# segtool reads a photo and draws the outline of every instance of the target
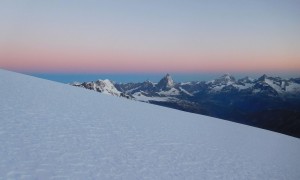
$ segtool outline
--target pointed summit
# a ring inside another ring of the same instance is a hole
[[[116,96],[120,96],[121,94],[121,92],[117,90],[113,83],[109,80],[108,79],[102,80],[101,79],[97,80],[94,84],[94,90],[99,91],[97,92],[101,92],[105,94],[110,94]]]
[[[265,74],[259,78],[257,79],[260,81],[264,81],[269,77]]]
[[[174,82],[171,76],[169,75],[171,74],[166,74],[166,76],[165,76],[158,82],[157,87],[157,88],[162,89],[169,89],[173,87],[174,87]]]

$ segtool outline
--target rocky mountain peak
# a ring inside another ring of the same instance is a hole
[[[259,78],[258,77],[258,81],[264,81],[269,77],[265,74]]]
[[[235,82],[236,81],[234,77],[229,74],[226,74],[222,75],[222,76],[218,78],[213,81],[214,84],[230,84]]]
[[[174,87],[174,82],[171,76],[169,75],[171,74],[166,74],[166,76],[165,76],[158,82],[157,87],[160,89],[169,89],[173,87]]]

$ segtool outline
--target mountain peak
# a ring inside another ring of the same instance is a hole
[[[99,79],[95,82],[97,85],[108,86],[113,86],[113,83],[109,80],[107,79],[103,80]]]
[[[170,74],[167,73],[162,79],[158,82],[157,87],[161,89],[169,89],[173,87],[174,87],[174,82]]]
[[[265,74],[263,75],[259,78],[257,79],[260,81],[266,81],[264,80],[268,78],[269,77]]]
[[[230,82],[235,82],[235,78],[229,74],[225,74],[215,80],[216,83],[225,83],[226,84]]]
[[[170,74],[167,73],[165,76],[165,78],[166,78],[173,81],[173,80]]]

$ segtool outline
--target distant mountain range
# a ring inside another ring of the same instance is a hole
[[[139,83],[115,83],[108,80],[98,80],[94,82],[71,83],[71,85],[80,87],[111,95],[150,103],[186,111],[210,116],[249,125],[274,131],[297,137],[300,137],[300,78],[285,79],[278,77],[271,77],[264,75],[257,79],[246,77],[238,80],[228,74],[226,74],[212,81],[196,81],[180,83],[174,82],[171,76],[168,74],[157,83],[147,81]]]

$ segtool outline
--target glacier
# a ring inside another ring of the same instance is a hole
[[[154,105],[107,95],[63,84],[0,69],[0,160],[0,179],[239,179],[300,179],[300,139],[269,131],[201,115],[189,113]]]

